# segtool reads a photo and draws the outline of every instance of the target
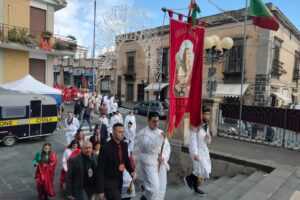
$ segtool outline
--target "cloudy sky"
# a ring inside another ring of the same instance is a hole
[[[77,39],[79,44],[91,49],[92,49],[93,33],[93,10],[94,0],[67,0],[68,4],[66,8],[60,10],[55,13],[55,34],[66,36],[67,35],[74,35]],[[166,7],[172,9],[180,9],[178,10],[184,13],[188,13],[186,9],[189,4],[190,0],[97,0],[97,21],[103,18],[105,14],[110,13],[114,6],[121,6],[126,4],[135,10],[144,11],[148,15],[146,22],[142,19],[141,20],[137,19],[134,23],[147,23],[147,26],[155,27],[163,25],[163,13],[161,10],[162,7]],[[201,16],[206,16],[216,14],[222,12],[222,10],[231,10],[244,8],[246,4],[246,0],[196,0],[201,9]],[[273,2],[299,30],[300,28],[300,16],[298,10],[300,6],[300,0],[294,0],[286,0],[262,0],[264,3]],[[164,23],[167,24],[168,20]],[[249,5],[250,0],[248,0]],[[184,9],[186,10],[179,10]]]

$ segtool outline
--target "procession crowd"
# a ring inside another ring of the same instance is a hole
[[[83,99],[77,101],[74,108],[74,112],[69,111],[64,122],[66,130],[66,148],[62,156],[62,169],[60,174],[59,183],[60,189],[64,192],[66,199],[73,200],[105,199],[112,200],[129,199],[135,196],[135,181],[137,177],[137,168],[140,170],[139,177],[142,181],[143,200],[161,200],[165,198],[167,182],[167,173],[170,169],[168,162],[171,153],[171,149],[166,132],[158,129],[159,121],[159,116],[155,113],[148,113],[148,122],[146,126],[136,134],[136,122],[134,114],[130,111],[124,121],[121,114],[117,112],[117,106],[114,102],[111,97],[99,95],[95,98]],[[210,136],[207,123],[211,112],[207,109],[203,109],[203,126],[190,129],[190,152],[193,162],[194,171],[188,176],[183,179],[186,185],[198,195],[205,196],[204,192],[199,187],[205,178],[209,178],[209,174],[211,170],[211,166],[208,149],[206,143],[210,142]],[[37,185],[38,199],[45,199],[55,196],[55,192],[53,188],[53,182],[56,165],[58,159],[56,154],[49,143],[45,143],[34,159],[34,165],[36,168],[35,180]],[[89,138],[87,138],[81,128],[86,121],[88,123],[90,130],[94,134]],[[99,112],[99,116],[93,130],[91,119],[93,112]],[[137,155],[133,155],[135,136],[137,137],[138,145],[138,151]],[[133,158],[137,158],[137,164]]]

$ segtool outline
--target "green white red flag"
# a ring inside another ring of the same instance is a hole
[[[253,24],[258,26],[262,28],[271,30],[276,31],[279,29],[279,24],[275,17],[272,14],[267,7],[263,4],[261,0],[251,0],[250,2],[250,6],[248,9],[248,14],[253,17]]]

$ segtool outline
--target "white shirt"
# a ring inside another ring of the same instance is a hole
[[[136,129],[136,120],[134,115],[132,114],[130,114],[126,116],[125,119],[124,125],[127,126],[130,121],[132,123],[132,127],[135,131]]]
[[[68,166],[67,168],[67,163],[68,159],[70,156],[72,152],[72,150],[68,148],[66,148],[63,154],[62,163],[64,171],[67,172]]]
[[[65,122],[66,132],[74,133],[74,132],[76,133],[80,126],[78,119],[75,117],[73,117],[73,120],[71,124],[69,126],[68,122],[68,118],[65,119]]]
[[[119,117],[117,115],[113,115],[110,120],[110,125],[109,129],[110,133],[112,133],[112,129],[114,125],[115,124],[119,122]]]
[[[152,130],[147,126],[138,133],[139,136],[138,141],[139,148],[140,152],[140,161],[146,164],[158,166],[158,159],[164,139],[162,135],[162,130],[158,129]]]
[[[121,113],[117,114],[117,115],[119,119],[119,123],[122,123],[123,125],[123,117]],[[126,127],[126,124],[125,125]]]

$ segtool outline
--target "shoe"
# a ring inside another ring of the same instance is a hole
[[[193,190],[193,185],[192,181],[191,181],[189,176],[187,176],[183,178],[185,185],[187,188],[193,191],[194,189]]]
[[[204,192],[201,190],[197,188],[194,189],[194,194],[199,196],[204,197],[206,196]]]
[[[140,200],[147,200],[144,195],[142,196],[141,196]]]

